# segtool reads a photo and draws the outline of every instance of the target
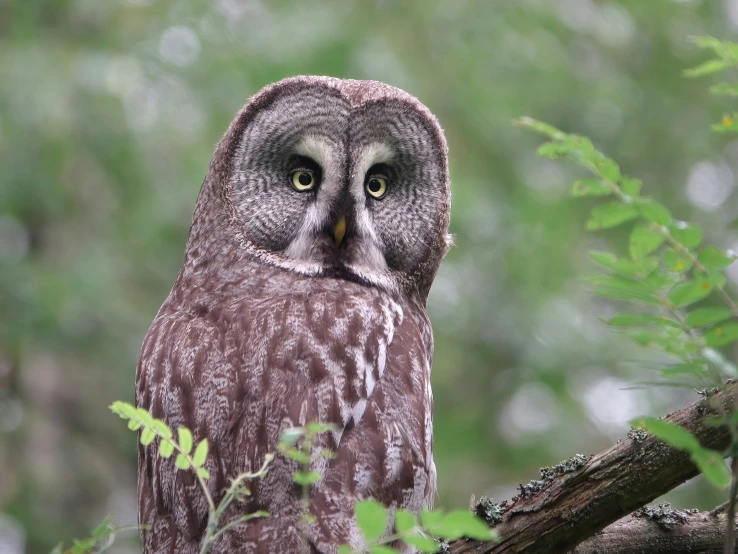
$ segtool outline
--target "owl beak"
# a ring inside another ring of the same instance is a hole
[[[334,226],[333,233],[335,241],[335,245],[338,247],[342,242],[346,232],[346,220],[345,216],[341,216]]]

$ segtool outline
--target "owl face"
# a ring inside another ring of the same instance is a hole
[[[434,118],[422,104],[402,91],[381,83],[319,78],[297,78],[276,83],[255,97],[242,113],[239,138],[230,157],[228,192],[235,211],[235,220],[248,244],[270,261],[294,271],[363,280],[389,286],[413,279],[432,262],[436,267],[448,245],[449,191],[445,140]]]

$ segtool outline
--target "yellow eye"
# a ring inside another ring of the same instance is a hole
[[[312,170],[306,169],[301,169],[293,171],[291,181],[294,188],[298,191],[307,191],[312,189],[316,184],[316,179]]]
[[[382,175],[371,175],[367,181],[366,186],[366,190],[369,195],[376,199],[380,199],[386,194],[388,187],[387,182],[387,178]]]

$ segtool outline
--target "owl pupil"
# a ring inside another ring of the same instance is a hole
[[[301,185],[306,186],[310,185],[312,181],[312,177],[310,174],[306,173],[302,173],[298,176],[298,180]]]
[[[381,187],[381,185],[380,181],[376,179],[373,179],[369,181],[368,187],[370,191],[375,193],[380,191]]]

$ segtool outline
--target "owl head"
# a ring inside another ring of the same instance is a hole
[[[380,82],[347,80],[324,77],[292,77],[267,86],[255,95],[237,115],[217,149],[196,210],[188,255],[202,257],[202,244],[208,242],[204,234],[219,231],[237,238],[233,247],[265,263],[305,275],[348,279],[397,292],[415,290],[425,297],[449,243],[450,192],[446,141],[436,118],[418,100],[403,91]],[[218,203],[220,211],[213,212],[212,203]]]

